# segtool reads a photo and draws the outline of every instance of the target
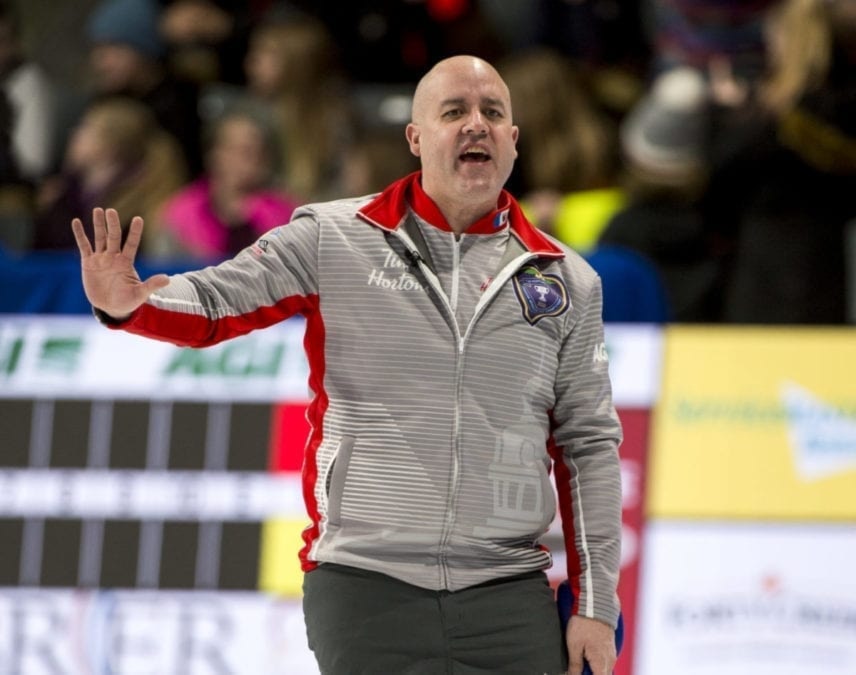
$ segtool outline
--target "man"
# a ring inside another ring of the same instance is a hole
[[[567,668],[555,604],[543,570],[551,565],[550,553],[537,543],[556,513],[548,472],[554,463],[568,551],[570,580],[577,602],[566,635],[571,674],[581,672],[585,657],[596,675],[610,674],[615,660],[613,633],[619,613],[616,596],[620,540],[620,482],[617,453],[621,432],[612,403],[604,349],[599,279],[579,257],[529,225],[515,200],[502,189],[516,157],[517,128],[512,124],[509,91],[493,67],[474,57],[458,56],[439,62],[418,84],[406,136],[423,169],[374,196],[308,206],[233,259],[215,268],[169,278],[161,274],[140,282],[132,266],[143,223],[135,218],[123,249],[116,212],[94,211],[94,251],[77,219],[73,224],[82,255],[84,289],[102,321],[128,331],[191,346],[205,346],[300,313],[307,318],[306,344],[313,397],[308,413],[312,426],[303,468],[305,502],[312,523],[303,534],[304,607],[310,644],[324,673],[561,673]]]

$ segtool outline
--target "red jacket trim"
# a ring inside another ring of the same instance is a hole
[[[442,230],[451,231],[447,221],[431,198],[421,189],[421,171],[417,171],[391,184],[370,202],[358,211],[358,216],[373,225],[391,231],[399,229],[410,207],[425,221]],[[559,258],[564,257],[564,252],[528,221],[519,204],[509,192],[502,190],[499,197],[497,208],[477,221],[467,230],[466,234],[490,234],[498,231],[508,225],[517,240],[530,252],[543,256]]]

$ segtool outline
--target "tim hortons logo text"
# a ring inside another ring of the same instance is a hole
[[[394,251],[385,251],[385,256],[382,268],[373,268],[368,277],[368,285],[396,291],[424,291],[423,287],[412,274],[407,271],[404,263]]]

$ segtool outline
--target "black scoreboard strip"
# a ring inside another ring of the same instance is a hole
[[[0,399],[0,475],[4,469],[73,469],[177,471],[267,471],[272,405],[249,403],[38,399]],[[25,514],[21,517],[0,517],[0,586],[109,588],[214,589],[257,589],[262,523],[252,521],[96,519],[31,517]]]

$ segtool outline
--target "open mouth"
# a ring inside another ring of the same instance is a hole
[[[485,150],[478,148],[469,148],[459,155],[460,161],[467,163],[485,163],[491,160],[491,156]]]

